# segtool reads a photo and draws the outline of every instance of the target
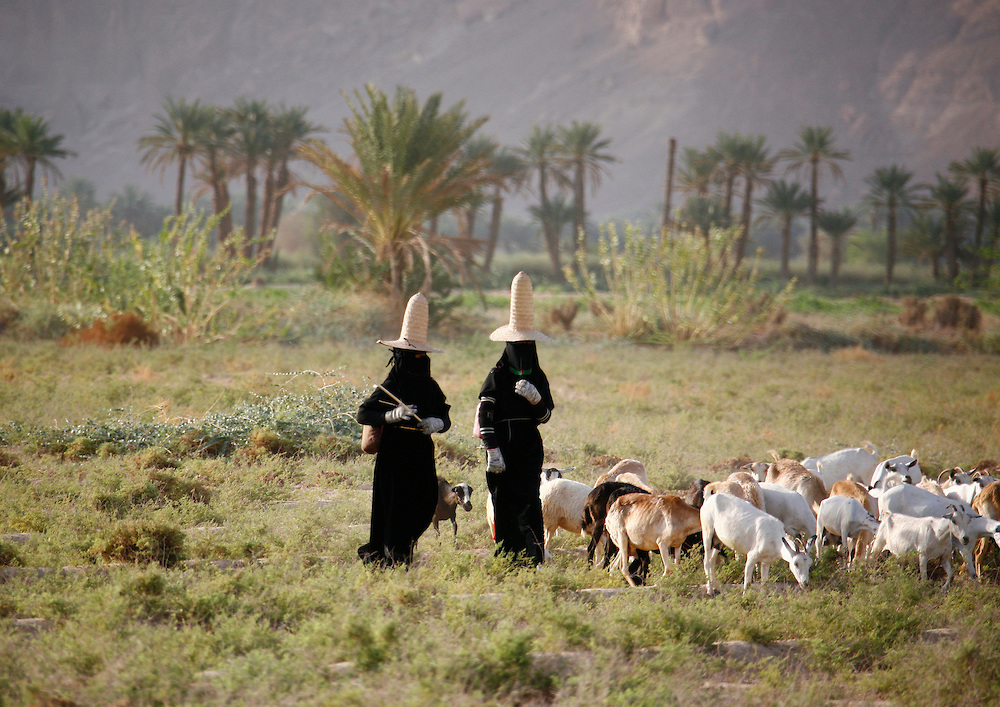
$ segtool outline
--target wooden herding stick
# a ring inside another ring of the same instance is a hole
[[[374,383],[373,385],[384,392],[398,404],[403,406],[418,422],[422,422],[422,420],[414,411],[395,395],[380,384]]]

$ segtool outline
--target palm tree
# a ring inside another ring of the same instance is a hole
[[[404,302],[402,288],[404,271],[415,255],[423,258],[425,272],[430,272],[433,253],[447,260],[453,246],[426,233],[423,224],[430,218],[463,203],[468,195],[494,182],[485,159],[463,159],[461,148],[487,119],[469,120],[462,101],[445,110],[441,110],[441,94],[434,94],[422,105],[412,89],[400,86],[392,100],[370,83],[363,93],[355,91],[356,103],[347,98],[351,114],[343,123],[355,156],[350,161],[337,155],[326,143],[313,137],[300,148],[300,154],[329,180],[328,184],[310,186],[315,192],[324,194],[357,220],[356,236],[371,252],[376,261],[388,264],[389,288],[394,309],[401,312]]]
[[[530,206],[528,210],[532,218],[539,223],[545,233],[551,233],[556,241],[560,241],[564,225],[574,222],[575,210],[572,203],[562,194],[557,194],[556,196],[540,204]]]
[[[504,198],[505,194],[520,191],[529,175],[524,161],[514,149],[506,147],[502,147],[495,150],[489,169],[495,180],[493,188],[491,215],[485,255],[483,263],[483,270],[490,271],[499,236]]]
[[[810,285],[815,283],[818,267],[818,214],[820,202],[819,193],[819,177],[821,169],[826,168],[835,179],[843,179],[843,174],[837,160],[850,160],[850,152],[836,148],[832,136],[832,126],[803,126],[799,132],[799,140],[789,149],[783,150],[778,157],[789,161],[788,172],[805,173],[809,176],[812,201],[810,208],[810,230],[808,250],[808,278]]]
[[[44,172],[59,176],[59,172],[51,159],[62,158],[75,154],[61,147],[64,135],[50,135],[48,122],[42,117],[21,112],[13,123],[11,134],[12,143],[10,147],[14,158],[21,166],[24,177],[23,196],[28,200],[32,199],[37,168],[41,167]]]
[[[789,183],[783,180],[769,183],[767,192],[763,198],[758,201],[764,212],[760,218],[767,220],[775,221],[781,224],[782,243],[781,260],[781,277],[786,280],[790,279],[790,258],[792,225],[795,218],[809,211],[812,203],[812,197],[802,189],[798,183]]]
[[[830,287],[837,287],[842,257],[842,247],[846,234],[854,228],[858,220],[857,215],[849,209],[842,209],[838,211],[831,211],[821,210],[818,215],[818,226],[831,240],[831,260]]]
[[[887,250],[886,255],[886,285],[892,285],[897,251],[897,229],[899,216],[907,214],[915,208],[915,193],[918,186],[909,184],[914,174],[900,166],[894,164],[887,167],[878,168],[865,180],[871,189],[866,200],[876,212],[884,210],[886,215]]]
[[[900,250],[902,255],[912,257],[917,260],[927,260],[931,267],[934,280],[940,280],[941,276],[940,267],[940,260],[944,250],[944,228],[942,219],[918,210],[909,228],[905,231]]]
[[[942,212],[944,252],[947,271],[947,277],[950,282],[954,282],[957,278],[959,273],[959,230],[965,204],[965,198],[967,194],[967,187],[964,180],[949,178],[939,173],[936,176],[938,182],[930,187],[928,205]]]
[[[201,169],[196,175],[212,193],[213,212],[218,216],[218,241],[220,246],[228,248],[233,223],[231,209],[231,201],[228,185],[232,169],[231,165],[233,148],[232,141],[234,131],[230,112],[216,106],[204,105],[201,109],[207,114],[202,118],[203,128],[196,136],[196,156],[200,159]]]
[[[178,172],[176,185],[175,214],[180,215],[183,209],[184,186],[187,166],[197,149],[198,136],[204,130],[206,114],[197,98],[192,104],[182,100],[176,101],[171,97],[167,97],[163,104],[163,112],[153,116],[156,122],[151,133],[140,138],[137,144],[142,151],[141,163],[148,164],[150,169],[159,169],[161,177],[167,166],[174,162],[178,162]]]
[[[753,192],[755,186],[766,184],[774,167],[775,161],[765,146],[766,139],[764,135],[743,137],[737,151],[737,173],[743,181],[744,189],[741,219],[741,225],[740,236],[737,244],[736,261],[738,265],[744,258],[748,241],[752,214]]]
[[[973,149],[972,154],[965,161],[953,163],[950,168],[955,175],[975,184],[977,195],[976,220],[973,245],[974,249],[974,257],[977,262],[975,270],[977,278],[982,275],[985,264],[982,251],[984,229],[986,221],[988,196],[991,184],[1000,179],[1000,160],[997,149],[989,149],[978,147]]]
[[[273,252],[275,236],[280,222],[285,194],[293,189],[292,175],[289,166],[291,160],[297,156],[298,149],[310,135],[325,130],[322,126],[311,123],[305,117],[308,108],[299,106],[288,108],[280,105],[271,116],[271,139],[267,147],[264,194],[262,199],[261,232],[269,234],[269,242],[265,249],[269,252]]]
[[[19,108],[15,109],[0,108],[0,210],[17,201],[20,195],[15,174],[13,183],[8,181],[7,167],[14,167],[16,151],[15,147],[14,126],[23,114],[23,110]]]
[[[744,148],[744,137],[739,133],[726,133],[720,132],[717,136],[715,145],[708,147],[706,152],[714,157],[714,167],[713,180],[723,186],[723,207],[727,220],[731,220],[732,202],[735,190],[735,182],[739,175],[739,165],[741,158],[741,152]]]
[[[586,216],[585,199],[586,188],[588,181],[592,191],[600,185],[602,176],[608,172],[607,165],[618,160],[605,150],[611,143],[611,138],[601,138],[601,128],[598,124],[573,120],[569,126],[559,126],[558,131],[559,152],[566,172],[572,175],[574,228],[573,235],[579,249],[586,252],[585,223]]]
[[[558,142],[555,130],[552,126],[536,126],[522,144],[520,154],[531,173],[537,174],[539,201],[537,208],[539,213],[546,213],[551,210],[548,188],[551,183],[561,184],[566,181],[558,160]],[[558,233],[554,232],[551,227],[553,222],[549,219],[541,219],[541,225],[555,280],[561,281],[563,277],[561,267],[560,246]]]
[[[707,197],[712,189],[713,179],[718,163],[718,154],[711,150],[700,151],[695,148],[685,147],[682,155],[680,168],[678,172],[678,185],[681,191],[693,196]]]
[[[239,169],[245,175],[246,199],[244,227],[247,239],[246,248],[251,250],[257,234],[256,212],[257,208],[257,172],[261,162],[273,142],[272,119],[271,109],[266,101],[240,97],[235,100],[234,105],[229,111],[229,118],[234,129],[232,141],[234,156]]]

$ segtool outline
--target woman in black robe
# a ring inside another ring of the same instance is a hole
[[[511,555],[517,561],[536,566],[544,560],[542,513],[539,490],[544,451],[538,425],[549,421],[554,405],[547,378],[538,363],[536,341],[550,339],[533,327],[533,303],[530,279],[522,272],[515,277],[512,285],[511,322],[491,333],[490,340],[507,342],[501,357],[488,374],[480,392],[478,421],[487,456],[487,481],[494,509],[496,555]]]
[[[450,427],[449,406],[441,389],[431,376],[429,352],[441,351],[426,345],[427,301],[423,295],[414,295],[404,316],[403,332],[398,340],[379,343],[392,348],[391,368],[384,382],[360,405],[356,420],[363,425],[382,426],[382,435],[375,461],[369,542],[358,549],[358,555],[368,565],[387,567],[412,563],[416,542],[430,524],[437,504],[438,491],[432,434],[445,431]]]

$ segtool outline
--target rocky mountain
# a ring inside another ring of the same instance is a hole
[[[146,173],[135,148],[167,95],[226,104],[242,95],[309,107],[309,118],[328,127],[327,140],[342,146],[339,129],[348,108],[344,96],[370,81],[389,92],[402,83],[425,95],[441,91],[446,105],[462,100],[471,116],[490,116],[483,131],[516,145],[536,124],[577,120],[601,123],[618,161],[590,204],[595,219],[647,213],[662,203],[668,140],[703,149],[721,131],[765,134],[773,151],[792,144],[802,124],[832,125],[837,145],[852,151],[845,182],[825,189],[831,202],[857,200],[865,191],[863,180],[875,167],[898,161],[926,180],[978,146],[1000,147],[1000,0],[441,0],[233,0],[150,2],[143,0],[0,0],[0,104],[44,115],[78,157],[61,162],[62,173],[93,179],[103,196],[131,182],[169,203],[172,177]]]

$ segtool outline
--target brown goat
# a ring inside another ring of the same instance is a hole
[[[763,481],[774,483],[799,493],[806,498],[814,515],[818,514],[819,505],[828,495],[827,491],[823,482],[818,476],[809,471],[797,461],[791,459],[783,458],[767,464]]]
[[[989,484],[977,495],[972,504],[973,509],[981,515],[994,520],[1000,520],[1000,481],[994,481]],[[977,578],[982,576],[982,559],[986,552],[990,538],[983,537],[977,540],[974,556],[974,563]]]
[[[702,530],[699,510],[684,502],[679,496],[671,494],[628,494],[615,500],[608,509],[605,526],[610,538],[619,548],[617,565],[631,586],[637,586],[628,570],[629,560],[634,550],[659,550],[664,564],[664,577],[669,569],[670,551],[674,549],[675,561],[679,561],[680,549],[687,537]]]

